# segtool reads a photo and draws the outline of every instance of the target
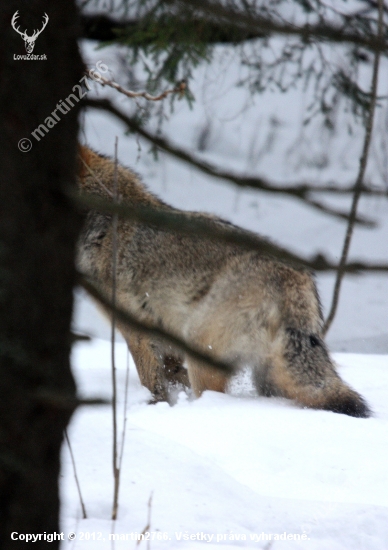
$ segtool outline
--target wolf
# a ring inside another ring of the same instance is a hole
[[[260,395],[286,397],[305,407],[327,410],[356,417],[368,417],[372,413],[364,399],[340,378],[323,340],[322,331],[323,321],[321,307],[313,275],[307,270],[297,268],[258,251],[248,250],[233,244],[204,239],[199,236],[175,233],[134,221],[119,219],[115,233],[117,242],[116,303],[141,321],[155,325],[178,336],[197,348],[223,361],[242,367],[251,365],[254,385]],[[127,343],[136,365],[141,383],[150,390],[154,402],[163,401],[173,402],[174,388],[191,388],[197,398],[206,390],[227,392],[230,376],[172,348],[165,341],[131,329],[119,322],[118,327]],[[112,216],[93,210],[84,211],[84,226],[78,242],[77,266],[108,298],[112,292],[112,245],[114,236]],[[114,190],[115,165],[112,160],[82,145],[80,152],[78,183],[80,191],[110,200]],[[148,206],[168,212],[176,211],[147,190],[136,173],[118,164],[116,177],[117,191],[122,201],[132,206]],[[215,227],[227,227],[229,223],[206,214],[187,212],[186,217],[203,219]]]

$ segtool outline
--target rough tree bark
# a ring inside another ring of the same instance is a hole
[[[52,113],[59,101],[65,99],[82,76],[82,64],[76,40],[78,29],[74,1],[46,0],[31,0],[27,2],[9,0],[0,4],[0,118],[2,127],[0,141],[0,549],[15,549],[25,545],[25,541],[11,540],[11,532],[41,534],[59,532],[58,515],[59,509],[58,480],[63,432],[74,408],[75,386],[69,365],[70,337],[69,333],[72,309],[72,290],[75,277],[74,264],[74,248],[80,224],[79,216],[64,191],[75,184],[78,104],[66,114],[56,111],[59,118],[54,127],[38,142],[30,133]],[[17,26],[31,36],[34,30],[42,27],[44,12],[49,16],[48,24],[36,41],[33,55],[46,54],[48,60],[15,60],[14,55],[26,54],[24,40],[11,26],[11,18],[19,10]],[[29,137],[33,148],[28,152],[19,151],[18,141]],[[34,548],[46,548],[47,542],[43,540],[34,543]],[[58,540],[49,547],[59,547]]]

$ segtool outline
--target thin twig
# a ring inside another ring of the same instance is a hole
[[[121,445],[119,461],[119,470],[121,473],[121,469],[123,457],[126,431],[127,417],[128,392],[129,380],[129,349],[127,349],[127,362],[126,366],[125,389],[124,397],[123,418],[123,427],[122,432]]]
[[[348,220],[348,213],[328,206],[320,202],[310,198],[306,192],[306,194],[303,199],[307,205],[316,209],[326,214],[332,215],[337,217],[343,220]],[[376,222],[370,219],[364,217],[358,216],[355,220],[358,224],[368,228],[376,228]]]
[[[154,96],[145,91],[137,92],[131,91],[124,88],[119,84],[112,80],[107,79],[99,74],[97,79],[93,77],[93,70],[84,72],[88,78],[99,83],[103,86],[108,86],[116,90],[127,97],[132,98],[143,98],[149,101],[158,101],[162,100],[168,96],[168,95],[177,93],[181,96],[185,93],[187,86],[186,81],[183,80],[178,83],[173,89],[169,89],[156,96]]]
[[[139,534],[145,536],[148,531],[149,533],[151,526],[151,518],[152,504],[153,492],[151,492],[148,502],[148,511],[147,524],[144,528],[142,532]],[[147,550],[150,550],[150,538],[147,538]],[[143,539],[139,536],[136,546],[140,544]]]
[[[65,439],[67,443],[69,450],[72,463],[74,476],[76,484],[80,502],[82,511],[83,519],[87,519],[87,515],[85,506],[82,495],[79,481],[76,468],[76,465],[71,445],[66,428],[64,431]]]
[[[113,466],[114,488],[114,492],[112,514],[112,521],[117,519],[119,485],[120,473],[118,466],[118,460],[117,421],[117,385],[116,376],[115,353],[115,340],[116,318],[116,288],[117,266],[117,237],[118,215],[114,213],[112,221],[112,307],[111,311],[112,315],[111,330],[111,350],[112,372],[112,407],[113,429]],[[118,161],[117,158],[117,145],[118,139],[116,136],[115,143],[114,185],[114,201],[118,203],[117,188]]]
[[[79,153],[79,158],[87,170],[100,185],[102,189],[104,189],[107,194],[111,197],[113,198],[113,194],[104,184],[101,180],[85,161]]]
[[[378,76],[381,52],[378,50],[375,54],[373,67],[371,89],[371,100],[370,107],[366,124],[364,141],[362,153],[360,160],[360,165],[355,187],[350,214],[341,257],[337,273],[333,295],[331,307],[323,329],[323,334],[327,333],[335,316],[338,304],[341,285],[343,278],[355,221],[358,203],[361,195],[365,173],[367,165],[373,126],[376,103],[378,82]],[[378,0],[378,38],[382,40],[383,26],[383,0]]]

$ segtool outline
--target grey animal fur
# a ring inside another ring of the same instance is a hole
[[[368,417],[371,412],[361,396],[340,379],[322,338],[322,314],[316,287],[312,274],[275,260],[258,252],[245,250],[234,245],[168,232],[139,223],[121,219],[118,224],[117,285],[117,303],[143,321],[154,323],[223,360],[253,367],[253,380],[259,394],[293,399],[305,407],[324,409],[359,417]],[[173,401],[171,388],[191,386],[197,397],[205,390],[226,391],[229,379],[224,374],[179,353],[160,340],[153,340],[139,332],[130,331],[126,326],[118,324],[134,359],[142,384],[150,390],[155,401]],[[79,242],[77,263],[79,268],[109,297],[112,285],[112,217],[90,210],[86,215],[84,229]],[[79,183],[82,190],[109,199],[106,189],[113,190],[114,162],[82,146],[81,157],[89,169],[80,164]],[[174,210],[148,192],[133,172],[119,165],[118,172],[118,191],[123,200],[134,206],[147,205],[166,210]],[[188,217],[203,217],[215,224],[227,224],[221,220],[202,214],[187,212]]]

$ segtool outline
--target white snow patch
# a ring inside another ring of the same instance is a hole
[[[136,541],[131,539],[147,525],[148,501],[152,493],[151,522],[150,549],[183,547],[187,550],[206,546],[210,548],[276,548],[317,550],[361,548],[365,550],[382,550],[388,546],[388,483],[386,472],[388,453],[388,355],[334,354],[341,376],[366,398],[374,412],[373,418],[359,419],[329,412],[304,409],[287,400],[252,396],[248,374],[242,376],[234,396],[207,392],[198,400],[190,401],[182,393],[176,406],[170,407],[166,404],[148,405],[149,392],[140,385],[133,363],[130,358],[129,405],[120,494],[119,518],[113,526],[110,518],[113,489],[112,474],[112,423],[110,407],[83,407],[74,415],[69,432],[89,519],[82,520],[68,449],[63,448],[62,507],[62,528],[66,536],[70,532],[77,532],[77,539],[63,542],[64,549],[110,548],[109,534],[114,532],[129,540],[114,540],[114,549],[135,549]],[[110,391],[110,346],[108,342],[95,340],[92,344],[80,343],[74,346],[73,365],[81,395],[109,397]],[[126,344],[116,344],[116,355],[119,390],[119,429],[121,433],[127,357]],[[307,540],[271,540],[267,537],[276,535],[307,536]],[[193,538],[184,541],[183,535]]]

